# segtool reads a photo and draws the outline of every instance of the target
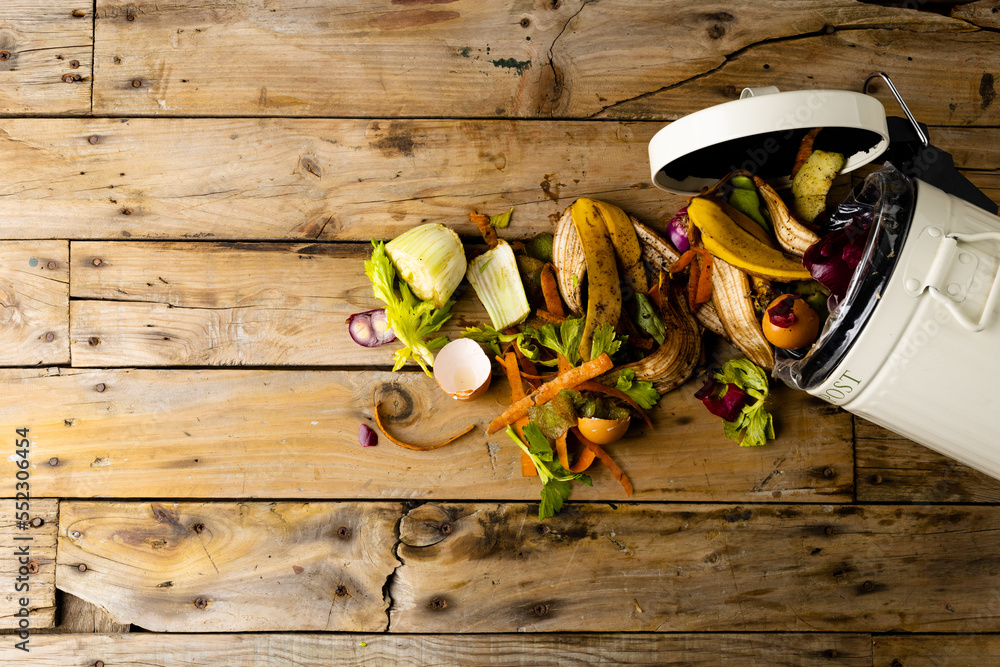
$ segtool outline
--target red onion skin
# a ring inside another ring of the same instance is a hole
[[[788,328],[792,326],[797,322],[797,318],[793,310],[795,296],[788,295],[779,302],[779,303],[767,310],[768,319],[774,326],[782,328]]]
[[[391,328],[386,328],[379,332],[374,324],[380,318],[387,322],[385,309],[375,309],[350,315],[347,320],[349,334],[354,342],[365,347],[376,347],[395,340],[395,335]]]
[[[667,230],[671,241],[679,252],[683,253],[690,249],[690,242],[688,236],[688,230],[689,222],[687,214],[687,206],[678,211],[668,224]]]
[[[359,442],[362,447],[369,447],[376,446],[378,442],[378,437],[374,430],[365,424],[363,423],[359,425]]]
[[[746,392],[736,385],[731,383],[724,385],[716,381],[714,377],[710,374],[702,388],[694,396],[701,400],[710,412],[726,421],[732,422],[736,420],[743,408],[748,402]],[[719,395],[724,389],[725,395],[720,397]]]

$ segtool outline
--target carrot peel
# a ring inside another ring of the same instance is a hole
[[[621,469],[601,447],[585,438],[580,432],[578,428],[574,427],[573,430],[575,436],[604,464],[623,487],[628,497],[633,496],[633,488],[628,478]]]
[[[606,352],[601,355],[579,366],[559,374],[556,378],[544,384],[527,396],[515,402],[502,414],[491,422],[487,430],[487,434],[492,434],[528,415],[529,408],[541,405],[549,401],[563,389],[571,389],[608,371],[613,367],[613,363]]]
[[[395,437],[386,429],[381,420],[380,411],[381,401],[375,404],[375,419],[379,428],[388,440],[401,447],[417,451],[430,451],[444,446],[449,444],[460,437],[470,432],[475,426],[470,424],[470,427],[441,443],[433,445],[414,445],[403,441]]]

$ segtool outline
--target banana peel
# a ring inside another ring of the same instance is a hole
[[[580,347],[580,357],[585,360],[590,360],[594,331],[605,322],[615,327],[621,314],[622,294],[618,275],[613,242],[603,217],[592,199],[580,198],[571,205],[572,220],[585,256],[588,278],[588,299],[586,317]]]
[[[654,273],[662,272],[669,272],[669,268],[679,260],[680,254],[672,245],[662,238],[652,229],[632,218],[633,224],[642,249],[643,259],[654,269]],[[726,333],[713,303],[711,301],[702,305],[697,311],[695,316],[699,323],[705,328],[720,336],[727,337]]]
[[[556,269],[556,275],[559,292],[569,311],[575,316],[582,316],[584,309],[582,298],[582,283],[587,271],[586,257],[580,239],[573,221],[572,208],[568,207],[558,222],[553,238],[553,263]]]
[[[615,369],[615,374],[625,369],[633,369],[637,378],[653,383],[655,389],[662,395],[685,383],[692,375],[702,356],[702,344],[701,328],[698,322],[689,311],[685,298],[680,290],[672,288],[663,300],[662,314],[666,331],[664,342],[656,351],[639,361],[624,365]]]
[[[814,232],[795,219],[784,202],[774,189],[755,174],[752,178],[769,212],[773,225],[776,237],[781,247],[787,252],[798,257],[802,257],[807,249],[819,240],[819,236]]]
[[[689,220],[700,230],[703,246],[714,256],[752,275],[779,282],[811,279],[811,275],[797,259],[788,257],[778,250],[763,243],[741,227],[712,199],[698,196],[692,199],[688,206]]]
[[[769,370],[774,366],[774,350],[764,336],[754,308],[754,299],[749,276],[738,268],[719,258],[713,264],[713,300],[717,312],[729,340],[757,365]]]
[[[630,218],[622,209],[614,205],[603,201],[581,198],[578,202],[590,202],[601,215],[609,233],[616,255],[618,262],[627,285],[635,292],[646,293],[649,288],[641,256],[641,248],[634,227]]]

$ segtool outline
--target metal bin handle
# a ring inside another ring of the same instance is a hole
[[[938,284],[944,277],[957,248],[958,242],[974,243],[979,241],[994,240],[1000,241],[1000,232],[984,232],[973,234],[952,233],[943,237],[936,253],[925,281],[924,289],[937,301],[946,307],[955,319],[964,327],[973,332],[981,332],[987,327],[1000,300],[1000,270],[995,276],[982,313],[978,321],[972,320],[959,309],[956,303],[940,291]]]

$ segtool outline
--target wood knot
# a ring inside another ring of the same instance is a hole
[[[342,584],[337,586],[335,592],[336,596],[341,597],[348,595],[348,589]]]
[[[389,382],[379,386],[376,390],[375,403],[382,405],[383,416],[387,419],[399,422],[406,420],[414,415],[414,401],[410,393],[400,382]]]
[[[351,537],[352,533],[351,529],[346,526],[342,526],[337,529],[337,534],[338,538],[343,539],[348,539]]]
[[[547,605],[543,604],[537,604],[533,606],[532,612],[536,617],[541,617],[547,614],[548,610]]]
[[[433,598],[430,602],[430,608],[433,610],[444,610],[447,606],[447,602],[442,598]]]

